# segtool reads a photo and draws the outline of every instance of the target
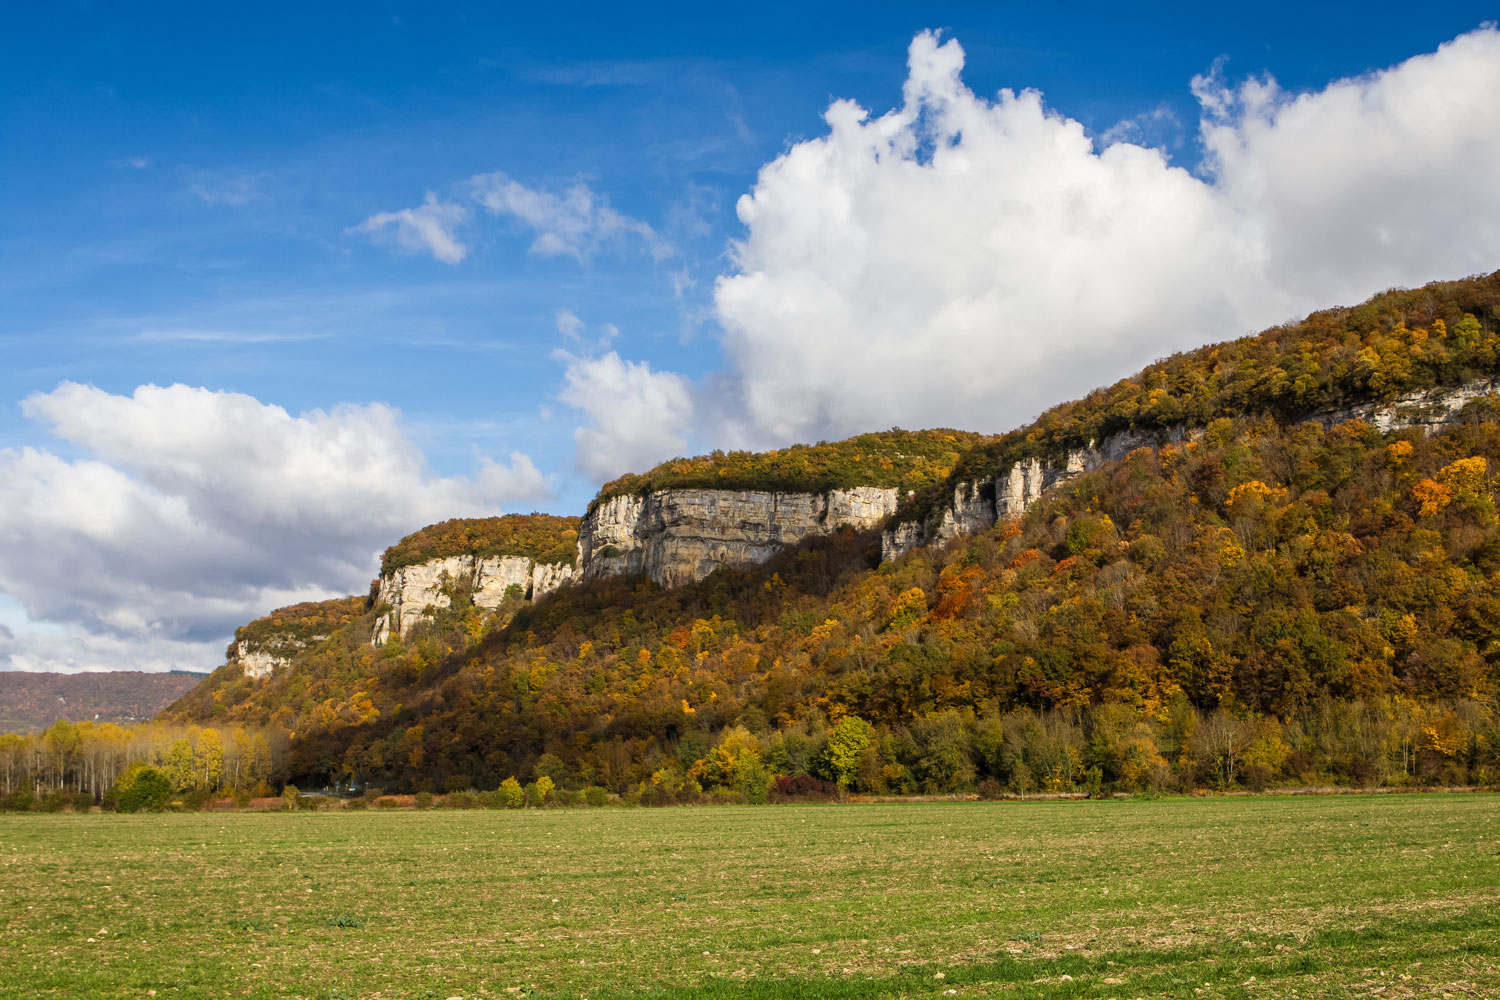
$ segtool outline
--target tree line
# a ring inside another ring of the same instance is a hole
[[[20,810],[61,808],[113,802],[123,777],[130,778],[143,768],[162,774],[170,792],[202,801],[211,796],[236,793],[272,795],[283,774],[284,755],[290,737],[283,729],[237,726],[221,728],[148,722],[130,725],[59,720],[44,730],[24,734],[0,733],[0,809]]]

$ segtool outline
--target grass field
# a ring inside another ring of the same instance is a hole
[[[503,998],[523,995],[604,998],[646,993],[654,997],[1321,997],[1500,996],[1500,798],[1492,794],[1041,803],[952,803],[492,812],[0,816],[0,997],[132,997]]]

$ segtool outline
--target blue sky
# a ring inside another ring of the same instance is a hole
[[[429,519],[494,510],[580,511],[603,478],[676,453],[943,423],[996,432],[1167,351],[1237,334],[1381,288],[1499,267],[1495,213],[1459,156],[1490,154],[1452,121],[1487,131],[1493,9],[1481,4],[1214,7],[1065,3],[947,5],[762,5],[729,11],[657,4],[649,15],[611,5],[271,5],[242,10],[59,3],[8,14],[0,51],[0,450],[13,491],[0,515],[0,654],[14,666],[212,666],[232,625],[278,601],[361,589],[376,550]],[[1145,258],[1162,264],[1099,291],[1127,321],[1115,328],[1062,305]],[[1344,156],[1367,148],[1434,150],[1432,163],[1379,168],[1349,184]],[[845,99],[870,112],[838,133],[823,116]],[[66,555],[118,586],[84,585],[56,565]],[[1009,278],[1039,260],[1046,270],[1023,283],[1051,294],[1030,302]],[[249,552],[287,554],[255,570],[214,569]],[[1051,337],[1051,320],[1097,329],[1097,340]],[[1423,110],[1436,94],[1459,109],[1448,126]],[[184,563],[158,557],[175,539],[203,554]],[[1302,260],[1296,247],[1376,247]],[[363,531],[329,527],[329,510],[354,520],[371,510]],[[997,94],[1039,90],[1037,114]],[[1183,304],[1173,290],[1186,284],[1215,290]],[[1469,246],[1452,247],[1458,224],[1474,229]],[[182,390],[144,398],[144,385]]]

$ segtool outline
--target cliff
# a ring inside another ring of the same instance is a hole
[[[525,556],[498,556],[488,557],[465,554],[443,557],[396,569],[379,579],[375,606],[387,609],[377,618],[373,640],[376,645],[383,644],[393,632],[405,638],[418,623],[430,618],[434,610],[451,607],[457,594],[467,594],[475,607],[493,612],[509,599],[533,600],[549,593],[574,576],[575,566],[568,563],[542,563]]]
[[[507,600],[533,600],[551,592],[574,576],[577,558],[579,518],[534,513],[483,518],[455,519],[428,526],[400,540],[385,551],[373,601],[380,612],[374,627],[373,642],[381,646],[393,632],[403,637],[435,611],[453,606],[455,598],[471,599],[474,606],[493,613]]]
[[[859,486],[820,493],[689,489],[670,489],[608,498],[594,506],[584,519],[579,532],[579,562],[584,579],[642,573],[663,587],[674,587],[700,579],[722,566],[741,566],[765,562],[781,548],[811,536],[829,534],[847,527],[865,531],[879,526],[896,509],[897,489]]]

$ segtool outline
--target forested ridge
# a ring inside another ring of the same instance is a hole
[[[350,778],[392,790],[496,789],[506,779],[599,787],[646,802],[860,792],[1137,791],[1288,784],[1495,784],[1500,773],[1500,479],[1500,399],[1478,398],[1436,434],[1413,428],[1384,433],[1358,419],[1327,425],[1294,417],[1423,387],[1458,385],[1495,371],[1498,275],[1379,296],[1366,305],[1170,359],[1104,392],[1053,411],[1014,440],[1026,448],[1086,442],[1122,425],[1197,423],[1202,432],[1176,444],[1140,449],[1054,489],[1016,521],[881,565],[877,534],[848,532],[807,541],[752,569],[725,569],[671,592],[636,577],[575,582],[532,604],[517,600],[487,615],[455,591],[453,604],[405,639],[370,645],[373,605],[263,682],[226,665],[166,713],[166,721],[279,733],[276,775],[302,783]],[[983,443],[950,473],[971,476],[1000,453]]]
[[[1051,459],[1124,431],[1204,426],[1215,418],[1264,413],[1286,421],[1358,403],[1386,400],[1421,389],[1459,385],[1476,377],[1500,374],[1500,345],[1493,333],[1500,314],[1500,273],[1383,293],[1356,307],[1322,310],[1297,323],[1272,328],[1259,334],[1171,356],[1146,367],[1140,373],[1047,411],[1031,424],[984,442],[964,453],[942,483],[933,483],[902,502],[896,520],[921,520],[937,510],[959,484],[997,475],[1018,461],[1030,458]]]

